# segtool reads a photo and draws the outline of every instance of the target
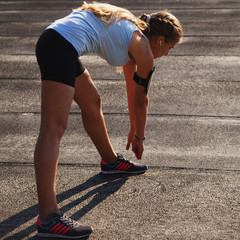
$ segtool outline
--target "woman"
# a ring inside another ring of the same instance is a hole
[[[72,238],[88,236],[92,231],[91,227],[81,225],[77,222],[72,220],[59,211],[56,200],[55,185],[60,141],[66,128],[72,99],[78,104],[81,110],[84,127],[97,149],[101,157],[101,170],[102,174],[126,173],[142,173],[146,171],[146,166],[133,163],[116,154],[111,145],[106,129],[101,107],[101,98],[93,83],[88,71],[83,66],[78,57],[89,52],[94,52],[101,56],[110,64],[116,66],[123,66],[127,87],[128,100],[131,128],[128,136],[127,149],[132,145],[132,150],[138,159],[141,159],[144,149],[145,129],[147,116],[148,102],[147,94],[154,63],[154,59],[168,54],[169,50],[179,43],[182,36],[182,29],[178,20],[172,15],[166,12],[161,12],[149,15],[143,14],[139,19],[125,9],[106,4],[95,3],[89,4],[85,3],[67,17],[57,20],[48,27],[39,38],[36,48],[36,53],[42,79],[41,124],[40,131],[35,151],[34,158],[39,204],[39,217],[37,221],[38,235],[44,237],[57,237]]]

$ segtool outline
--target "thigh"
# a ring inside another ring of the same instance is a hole
[[[92,110],[96,110],[96,106],[99,109],[101,103],[101,99],[97,89],[94,84],[92,80],[88,71],[86,69],[83,74],[79,75],[76,79],[75,84],[75,92],[74,99],[79,106],[83,113],[84,112],[89,112]]]
[[[46,126],[50,126],[65,125],[67,122],[70,109],[74,94],[74,88],[65,84],[60,83],[53,81],[47,81],[47,80],[42,82],[41,106],[41,126],[45,125]]]

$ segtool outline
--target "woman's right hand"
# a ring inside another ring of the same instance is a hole
[[[139,160],[143,157],[142,156],[144,149],[144,145],[143,141],[139,142],[135,137],[135,130],[130,130],[128,136],[128,141],[126,146],[126,150],[130,150],[129,149],[132,144],[132,150],[134,153],[137,159]]]
[[[132,130],[129,131],[127,145],[126,146],[126,150],[130,150],[129,149],[133,141],[135,133],[135,130],[130,129]]]
[[[135,155],[138,160],[141,160],[144,149],[144,145],[143,141],[139,142],[134,136],[132,143],[132,151],[133,151]]]

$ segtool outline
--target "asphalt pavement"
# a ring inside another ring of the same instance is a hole
[[[150,167],[145,174],[134,176],[104,176],[100,174],[100,157],[84,130],[81,120],[81,113],[76,104],[72,104],[68,127],[62,140],[57,179],[57,197],[60,208],[74,219],[93,227],[94,231],[88,239],[96,240],[240,240],[240,80],[240,0],[225,1],[221,0],[184,0],[178,1],[148,0],[112,0],[108,2],[128,9],[137,15],[143,12],[149,13],[167,9],[179,18],[183,25],[184,35],[182,43],[172,50],[170,54],[161,58],[155,62],[156,70],[150,92],[150,102],[146,135],[145,150],[142,161]],[[0,5],[0,239],[16,240],[25,239],[37,239],[35,224],[38,212],[33,160],[33,154],[39,129],[40,117],[40,75],[35,56],[35,44],[42,31],[53,21],[70,13],[72,9],[81,5],[81,1],[47,0],[49,1],[1,0]],[[101,95],[104,115],[110,139],[115,150],[133,161],[137,161],[132,152],[125,149],[129,126],[124,74],[119,74],[102,59],[91,54],[80,58],[89,71]]]

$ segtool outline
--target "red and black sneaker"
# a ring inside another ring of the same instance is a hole
[[[115,174],[120,173],[135,174],[139,174],[143,173],[147,170],[147,166],[133,163],[127,160],[122,156],[118,154],[118,155],[115,162],[111,164],[106,162],[103,160],[101,160],[101,173],[104,174]]]
[[[37,225],[37,231],[38,229],[37,235],[41,237],[45,237],[47,238],[52,237],[68,239],[77,239],[89,236],[92,232],[92,228],[89,226],[84,226],[82,225],[78,222],[71,219],[64,214],[62,212],[61,214],[55,213],[52,217],[50,221],[47,223],[43,223],[39,217],[38,217],[36,225]]]

